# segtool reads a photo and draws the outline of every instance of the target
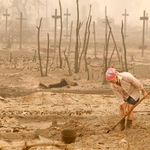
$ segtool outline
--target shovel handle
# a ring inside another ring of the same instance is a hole
[[[111,129],[106,132],[108,133],[112,130],[124,119],[125,119],[125,118],[135,107],[145,99],[145,97],[142,97],[136,104],[131,107],[131,108],[127,113],[127,114],[122,117]],[[150,90],[148,93],[149,96],[150,92]]]

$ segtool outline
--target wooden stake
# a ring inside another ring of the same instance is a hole
[[[57,32],[57,19],[60,19],[60,16],[57,15],[57,9],[55,9],[55,15],[52,16],[53,19],[54,17],[55,23],[55,27],[54,40],[54,50],[56,54],[56,46]]]
[[[97,55],[96,44],[96,39],[95,26],[95,21],[93,21],[93,28],[94,40],[94,51],[95,59]]]
[[[20,15],[20,18],[16,18],[20,20],[20,46],[19,47],[21,51],[22,45],[22,21],[27,19],[23,18],[22,13],[21,11]]]
[[[66,17],[66,36],[65,34],[66,38],[67,39],[68,39],[68,35],[69,37],[68,32],[68,17],[72,14],[68,13],[68,7],[67,10],[65,14],[64,14]]]
[[[144,9],[143,17],[140,17],[140,20],[143,20],[143,31],[142,42],[142,46],[138,47],[142,49],[142,58],[144,55],[144,49],[146,49],[148,47],[144,45],[145,40],[144,42],[145,38],[145,21],[148,20],[148,17],[145,16],[145,11]]]
[[[126,47],[124,38],[123,29],[123,20],[122,22],[122,29],[121,30],[123,43],[124,49],[124,54],[125,66],[125,71],[127,72],[128,71],[127,64],[126,51]]]
[[[42,20],[42,19],[41,17],[39,27],[37,27],[38,31],[38,54],[39,58],[40,68],[41,76],[43,76],[42,65],[41,61],[40,48],[40,32]]]
[[[110,32],[115,46],[116,48],[117,53],[119,62],[120,62],[120,58],[118,49],[113,35],[112,30],[109,30],[112,32]],[[108,19],[107,18],[107,22],[109,29],[111,29]]]
[[[6,16],[6,20],[5,31],[6,43],[7,41],[7,28],[8,20],[8,16],[10,16],[10,13],[9,15],[7,10],[6,8],[6,13],[2,15],[5,16]]]
[[[127,37],[126,32],[126,17],[130,15],[126,13],[126,9],[125,8],[125,13],[121,15],[125,16],[124,17],[124,38],[126,38]]]
[[[59,0],[60,12],[60,26],[61,24],[60,34],[59,47],[59,63],[60,61],[59,65],[60,63],[59,67],[62,68],[62,62],[61,49],[62,35],[63,26],[62,19],[62,10],[61,1]]]
[[[47,42],[48,40],[47,47],[47,56],[46,69],[45,76],[47,76],[47,73],[49,61],[49,33],[47,33]]]
[[[70,56],[70,52],[71,44],[72,34],[73,22],[72,20],[71,24],[70,35],[70,39],[68,51],[68,56]]]

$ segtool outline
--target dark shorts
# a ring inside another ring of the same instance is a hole
[[[124,101],[127,102],[130,104],[134,105],[138,102],[140,98],[139,97],[136,101],[131,97],[129,96],[127,100]]]

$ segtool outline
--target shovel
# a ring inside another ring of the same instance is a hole
[[[131,108],[127,113],[127,114],[122,117],[112,128],[107,131],[108,134],[111,130],[113,130],[124,118],[125,120],[125,118],[135,107],[145,99],[145,97],[142,97],[136,104],[131,107]],[[150,90],[148,93],[149,96],[150,92]]]

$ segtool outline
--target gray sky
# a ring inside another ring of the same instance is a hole
[[[127,18],[127,23],[130,25],[136,25],[141,26],[139,25],[143,22],[141,20],[140,22],[140,17],[144,16],[143,15],[143,11],[145,10],[149,15],[150,11],[150,7],[149,9],[150,4],[150,0],[79,0],[80,7],[80,9],[82,5],[86,5],[87,9],[87,14],[88,12],[88,7],[90,3],[92,6],[92,10],[93,18],[96,22],[97,17],[104,18],[105,12],[105,6],[107,6],[107,13],[108,17],[112,17],[115,19],[115,23],[117,24],[121,24],[121,21],[124,19],[122,15],[125,11],[126,10],[129,15]],[[75,11],[76,5],[76,0],[61,0],[62,6],[65,7],[70,7],[68,8],[72,10],[70,11]],[[57,0],[53,1],[52,0],[53,6],[57,5],[57,1],[55,1]]]
[[[97,19],[98,17],[102,19],[104,18],[105,14],[105,6],[107,6],[107,13],[108,17],[114,18],[116,24],[120,25],[122,20],[124,20],[124,18],[122,15],[125,11],[126,8],[127,12],[129,15],[127,18],[127,24],[130,25],[135,25],[140,26],[142,25],[142,21],[140,21],[140,17],[144,16],[143,15],[143,12],[145,9],[146,13],[150,14],[150,0],[79,0],[80,10],[80,18],[82,18],[82,12],[81,14],[82,6],[85,5],[86,7],[86,11],[88,15],[88,13],[90,3],[92,6],[92,13],[93,21],[97,21]],[[61,0],[63,15],[66,11],[66,8],[68,8],[71,15],[70,20],[74,20],[76,19],[75,14],[76,16],[76,0]],[[52,14],[53,16],[56,8],[57,8],[59,14],[59,0],[47,0],[48,4],[48,17],[52,18],[51,17]],[[40,11],[40,17],[45,17],[46,11],[46,6],[43,5],[42,7],[43,7]],[[32,16],[34,21],[35,18],[37,18],[37,11],[31,13],[35,13],[35,15],[30,15],[29,13],[30,18]],[[40,0],[44,3],[42,4],[46,4],[46,0]],[[30,0],[27,2],[35,1],[37,0]],[[8,2],[13,1],[11,0],[5,0]]]

